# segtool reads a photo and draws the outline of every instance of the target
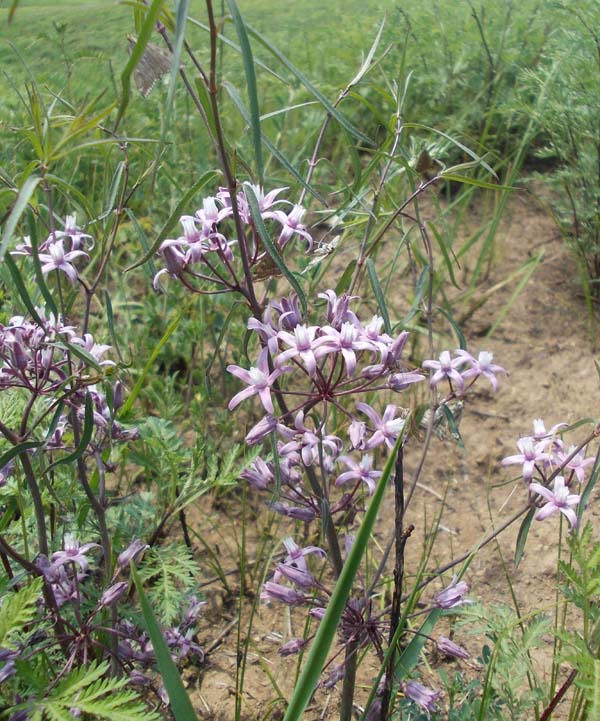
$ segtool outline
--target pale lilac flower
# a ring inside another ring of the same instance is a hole
[[[393,341],[391,337],[386,333],[382,332],[384,327],[384,320],[382,317],[375,315],[368,324],[360,327],[359,330],[362,338],[371,344],[374,350],[377,350],[381,356],[382,363],[386,363],[389,349]]]
[[[462,391],[464,384],[463,376],[458,372],[457,368],[464,364],[464,359],[460,357],[452,358],[449,351],[445,350],[439,355],[439,361],[431,360],[425,360],[422,364],[423,368],[428,368],[435,371],[430,380],[430,386],[433,388],[446,377],[450,382],[454,380],[459,391]]]
[[[396,392],[401,392],[413,384],[425,380],[425,376],[416,372],[399,372],[391,375],[388,380],[388,384],[391,389]]]
[[[299,303],[298,296],[293,293],[286,297],[282,297],[278,302],[272,301],[268,307],[278,312],[279,314],[278,326],[280,330],[284,330],[293,331],[296,326],[303,323],[303,318]]]
[[[378,478],[382,475],[382,471],[372,470],[373,462],[373,457],[370,455],[364,455],[358,463],[353,458],[346,456],[342,456],[338,459],[345,464],[349,470],[339,475],[335,481],[335,485],[339,486],[352,481],[361,481],[367,484],[371,496],[374,492]]]
[[[320,685],[324,688],[333,688],[337,683],[343,679],[344,675],[344,664],[334,664],[331,668],[326,678],[322,681]]]
[[[297,605],[305,602],[306,598],[304,594],[290,587],[268,581],[263,584],[263,589],[260,598],[263,600],[275,600],[280,601],[289,605]]]
[[[552,491],[542,484],[535,482],[529,485],[530,490],[540,495],[547,501],[545,505],[536,512],[535,519],[541,521],[557,512],[563,513],[569,521],[571,528],[577,527],[577,516],[575,512],[571,507],[579,504],[582,496],[575,494],[570,494],[562,476],[557,476],[554,481],[553,487]]]
[[[215,197],[208,197],[203,199],[203,208],[198,210],[195,215],[197,219],[201,222],[203,230],[205,234],[210,234],[215,226],[223,219],[227,217],[231,214],[230,208],[226,207],[218,208]]]
[[[92,239],[91,235],[82,232],[81,228],[77,224],[76,214],[66,216],[64,224],[64,231],[55,231],[54,238],[69,237],[71,241],[71,250],[79,250],[84,246],[87,239]],[[46,241],[47,244],[50,241]],[[50,239],[51,242],[54,242]]]
[[[68,276],[73,284],[78,279],[78,272],[71,262],[76,259],[83,256],[89,259],[89,255],[83,251],[77,250],[66,252],[65,251],[62,239],[58,239],[47,246],[48,253],[39,253],[39,262],[44,264],[40,267],[44,276],[54,270],[60,270]]]
[[[114,584],[104,591],[100,599],[99,606],[104,607],[110,606],[117,603],[124,595],[127,591],[129,584],[125,580]]]
[[[248,387],[236,394],[230,401],[228,407],[231,411],[244,400],[258,394],[263,406],[268,413],[273,414],[274,408],[270,393],[272,385],[278,377],[290,369],[288,368],[277,368],[270,373],[268,361],[269,354],[267,348],[263,348],[260,354],[257,367],[253,367],[249,370],[244,369],[236,365],[231,365],[227,366],[227,371],[231,373],[248,385]]]
[[[563,470],[566,469],[573,471],[579,483],[583,483],[585,479],[585,468],[595,463],[595,457],[584,458],[584,450],[582,449],[564,466]],[[564,464],[565,460],[576,450],[576,446],[571,445],[567,451],[562,451],[558,453],[558,458],[560,465]]]
[[[551,430],[546,430],[545,425],[543,419],[537,418],[533,420],[533,435],[534,439],[539,440],[549,437],[554,436],[560,428],[566,427],[568,424],[563,422],[556,424],[549,429]]]
[[[375,431],[369,440],[363,443],[362,449],[369,450],[383,443],[387,445],[390,450],[394,448],[395,443],[403,428],[405,423],[405,419],[395,417],[396,413],[396,406],[392,404],[387,405],[383,415],[380,417],[372,407],[365,403],[361,402],[356,405],[357,410],[367,415],[373,426]]]
[[[331,353],[341,353],[343,357],[348,375],[352,376],[356,368],[357,361],[355,352],[362,350],[373,350],[370,342],[362,340],[358,328],[352,323],[347,321],[342,324],[340,331],[331,326],[325,326],[322,330],[322,335],[319,341],[319,346],[315,352],[316,357],[320,358],[325,355]]]
[[[438,649],[442,654],[456,658],[465,660],[469,658],[469,653],[461,646],[455,643],[448,638],[443,636],[439,636],[436,641],[436,645]]]
[[[323,343],[323,339],[315,339],[318,328],[317,326],[296,325],[293,331],[293,335],[286,331],[279,331],[277,338],[290,347],[278,356],[275,361],[276,367],[282,367],[289,359],[299,356],[310,376],[314,376],[317,368],[317,360],[315,354],[315,350],[319,345]]]
[[[536,464],[540,462],[545,462],[550,460],[550,455],[544,451],[548,443],[548,440],[543,440],[536,442],[532,437],[524,437],[517,440],[517,445],[521,453],[507,457],[502,460],[502,465],[505,466],[515,464],[522,464],[522,472],[524,480],[529,481],[532,477]]]
[[[254,318],[250,318],[247,325],[248,329],[256,331],[263,344],[266,344],[271,354],[274,355],[278,352],[279,348],[277,335],[278,331],[271,323],[267,321],[267,311],[265,311],[262,322]]]
[[[438,608],[447,609],[458,607],[472,602],[468,599],[463,598],[469,592],[469,587],[465,581],[458,581],[458,577],[454,576],[451,583],[445,588],[434,596],[434,603]]]
[[[442,691],[435,691],[415,681],[409,681],[402,684],[402,689],[407,699],[411,700],[422,708],[426,712],[428,717],[432,711],[436,711],[436,702],[442,695]]]
[[[344,293],[338,298],[335,292],[330,289],[318,294],[318,297],[327,300],[327,310],[326,314],[327,322],[333,327],[339,330],[344,322],[349,322],[360,327],[360,321],[353,311],[349,310],[349,305],[350,301],[358,298],[358,296],[349,296]]]
[[[366,423],[357,419],[353,419],[349,427],[348,431],[352,447],[356,449],[362,449],[364,445],[366,433]]]
[[[261,185],[245,182],[244,185],[251,188],[256,198],[260,212],[263,213],[277,203],[288,202],[281,199],[277,200],[277,196],[282,192],[288,189],[288,186],[274,189],[265,194]],[[245,200],[246,198],[245,193],[243,193]]]
[[[130,562],[135,562],[140,556],[149,546],[139,539],[134,539],[126,549],[121,553],[119,555],[117,559],[117,567],[121,570],[129,566]]]
[[[70,563],[75,563],[79,565],[81,571],[86,572],[89,566],[89,562],[85,554],[92,548],[99,548],[99,544],[95,543],[89,543],[81,545],[77,539],[71,534],[65,534],[64,545],[64,550],[56,552],[52,554],[52,567],[56,568],[62,565]]]
[[[97,361],[99,366],[116,366],[115,362],[111,360],[101,360],[103,355],[113,347],[105,344],[97,344],[91,334],[87,333],[81,338],[76,337],[71,340],[72,343],[80,346],[85,350]]]
[[[295,233],[306,240],[308,245],[308,250],[312,249],[313,240],[305,225],[301,222],[306,211],[301,205],[294,205],[291,211],[287,214],[280,210],[264,212],[263,217],[273,219],[279,222],[282,227],[278,240],[278,245],[283,248]]]
[[[249,468],[242,472],[241,477],[248,481],[251,485],[260,490],[265,490],[270,484],[274,483],[275,479],[274,475],[269,465],[264,460],[257,456]]]
[[[478,378],[480,375],[486,377],[490,382],[494,391],[498,390],[498,380],[495,374],[503,373],[508,375],[508,371],[502,367],[493,363],[493,357],[492,353],[485,351],[481,351],[476,359],[465,350],[459,349],[456,352],[456,356],[469,364],[470,367],[466,370],[462,371],[461,375],[465,381],[471,378]]]
[[[153,282],[154,289],[158,290],[160,286],[159,279],[162,274],[167,273],[172,279],[177,279],[182,275],[188,264],[188,260],[184,252],[181,250],[177,241],[165,241],[160,247],[158,253],[162,258],[166,267],[158,271],[154,277]]]
[[[264,440],[270,433],[276,429],[277,425],[277,421],[275,417],[271,415],[267,415],[256,424],[246,435],[245,440],[248,445],[254,445]]]
[[[305,466],[309,466],[314,462],[318,462],[322,459],[327,468],[332,467],[333,460],[338,456],[343,447],[341,439],[333,435],[320,436],[320,428],[316,432],[307,427],[304,423],[304,412],[299,410],[294,421],[295,431],[282,424],[277,427],[283,437],[290,441],[280,448],[281,455],[287,455],[292,452],[299,451],[301,459]]]

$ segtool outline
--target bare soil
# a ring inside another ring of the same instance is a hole
[[[516,453],[515,439],[531,432],[533,418],[543,418],[547,428],[558,422],[573,423],[582,418],[597,418],[599,394],[589,316],[579,296],[574,264],[551,218],[533,198],[523,193],[512,196],[496,239],[494,263],[480,290],[493,289],[533,255],[543,250],[543,260],[491,338],[484,337],[513,293],[516,280],[497,290],[462,326],[470,351],[491,350],[496,361],[511,371],[496,395],[482,381],[465,406],[460,429],[467,448],[434,438],[424,471],[405,520],[416,527],[407,545],[408,565],[419,557],[430,524],[445,502],[445,506],[430,564],[431,569],[473,548],[527,502],[524,482],[511,480],[516,473],[499,465],[503,457]],[[228,577],[229,593],[221,581],[212,581],[209,560],[205,554],[207,613],[199,638],[208,652],[203,667],[187,671],[185,678],[202,719],[235,719],[236,677],[242,644],[248,639],[248,653],[243,690],[237,701],[242,704],[241,719],[276,719],[282,717],[277,688],[288,698],[295,679],[295,657],[283,659],[276,653],[281,643],[302,632],[302,621],[282,606],[260,605],[249,626],[256,578],[249,579],[248,593],[241,601],[242,624],[238,633],[240,575],[233,571]],[[522,612],[540,610],[552,613],[555,596],[559,523],[556,515],[542,523],[533,523],[523,559],[516,569],[513,560],[518,522],[478,553],[465,576],[471,588],[470,596],[485,603],[511,602],[505,573],[508,568]],[[219,507],[193,509],[190,520],[213,549],[224,569],[236,570],[242,538],[241,507],[228,499]],[[310,721],[334,718],[338,691],[319,690],[304,718]],[[375,535],[383,548],[394,526],[391,500]],[[247,538],[247,554],[258,562],[247,573],[260,568],[265,555],[264,547],[255,545],[259,536]],[[481,638],[455,637],[476,657],[481,651]],[[418,449],[407,449],[406,469],[409,480],[418,460]],[[541,674],[547,673],[551,653],[550,643],[539,655]],[[593,496],[585,517],[595,522],[600,515]],[[451,662],[449,674],[455,667],[477,671],[477,663]],[[264,517],[259,511],[248,528],[264,528]],[[568,436],[571,443],[592,429],[591,424]],[[275,540],[285,535],[281,529],[269,528]],[[369,672],[360,676],[368,691]],[[439,581],[431,586],[432,593],[442,587]]]

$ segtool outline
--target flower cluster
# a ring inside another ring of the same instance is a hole
[[[93,248],[93,240],[91,236],[83,232],[78,226],[76,220],[76,215],[68,215],[64,223],[64,231],[54,230],[37,249],[37,254],[41,267],[42,274],[46,275],[54,270],[64,272],[73,284],[79,278],[79,273],[74,263],[81,258],[89,259],[89,254],[82,249],[88,245]],[[30,236],[25,236],[23,243],[17,246],[12,255],[32,256],[34,252]]]
[[[430,380],[431,387],[435,387],[446,378],[449,382],[450,390],[459,395],[463,395],[477,378],[484,377],[490,382],[494,391],[498,389],[497,373],[509,374],[503,367],[493,363],[493,355],[487,351],[481,351],[476,358],[463,349],[457,349],[453,358],[447,349],[441,353],[438,360],[425,360],[422,366],[433,371]]]
[[[195,291],[200,290],[196,283],[206,281],[226,289],[239,289],[240,285],[236,272],[234,247],[242,241],[247,251],[249,267],[256,271],[259,278],[261,262],[269,260],[255,226],[247,196],[250,187],[257,201],[262,221],[276,224],[278,229],[277,246],[282,250],[295,235],[304,241],[310,250],[313,239],[302,221],[306,209],[294,204],[289,212],[274,207],[291,202],[277,198],[286,188],[275,189],[265,194],[259,185],[246,184],[235,194],[235,202],[242,227],[233,231],[234,208],[230,191],[226,188],[221,188],[214,197],[208,197],[203,200],[203,206],[192,215],[185,215],[180,218],[182,234],[176,238],[167,239],[161,243],[158,252],[166,266],[155,275],[154,286],[158,288],[160,275],[165,274],[181,281],[188,289]],[[244,238],[230,237],[232,233],[243,232]]]
[[[533,421],[533,435],[520,438],[517,442],[519,453],[504,458],[502,462],[503,466],[516,465],[521,466],[521,474],[531,493],[538,497],[536,503],[540,500],[545,501],[534,516],[539,521],[559,512],[565,515],[572,529],[577,526],[577,515],[574,509],[580,502],[582,495],[570,492],[575,484],[582,485],[585,481],[585,469],[594,463],[594,457],[585,457],[585,445],[579,447],[571,445],[567,448],[562,440],[557,434],[561,428],[567,427],[567,423],[559,423],[547,430],[541,418]]]

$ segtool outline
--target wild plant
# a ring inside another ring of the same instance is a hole
[[[446,315],[460,348],[447,348],[437,339],[434,282],[437,261],[424,202],[444,179],[487,185],[464,173],[487,164],[460,142],[470,160],[423,177],[416,144],[405,137],[424,128],[404,121],[408,86],[386,79],[387,132],[379,147],[341,111],[388,51],[380,50],[381,30],[355,76],[332,102],[260,34],[245,23],[234,0],[228,5],[243,61],[248,108],[233,86],[220,81],[221,23],[210,0],[206,2],[208,60],[186,43],[186,3],[175,18],[161,0],[135,8],[137,39],[121,78],[123,89],[118,103],[95,111],[98,100],[65,121],[32,89],[34,173],[17,185],[0,247],[22,314],[11,316],[1,328],[0,389],[10,396],[10,413],[0,421],[3,516],[0,526],[0,559],[6,572],[0,616],[4,717],[56,718],[83,714],[107,718],[157,718],[124,684],[138,684],[147,700],[160,699],[180,720],[193,714],[172,664],[204,655],[194,633],[203,603],[195,596],[198,565],[185,544],[157,544],[169,523],[178,518],[187,542],[183,508],[217,484],[230,485],[238,475],[265,498],[269,509],[292,523],[272,576],[261,585],[261,600],[304,613],[304,635],[284,639],[282,656],[299,655],[301,671],[285,712],[286,721],[300,718],[316,687],[341,686],[340,720],[349,721],[356,709],[367,720],[434,714],[442,707],[442,693],[421,675],[419,661],[426,646],[463,661],[468,653],[459,643],[436,632],[439,622],[471,605],[465,576],[472,555],[524,516],[516,555],[521,555],[531,524],[559,514],[575,530],[596,478],[586,451],[598,434],[597,428],[575,447],[564,447],[562,423],[547,431],[540,420],[504,464],[521,466],[523,507],[469,551],[439,568],[429,569],[427,552],[414,576],[406,572],[405,551],[411,539],[410,509],[433,437],[445,427],[460,444],[459,416],[473,386],[487,382],[495,392],[505,371],[486,349],[472,355],[450,313]],[[99,294],[124,218],[130,218],[141,243],[146,235],[130,207],[136,192],[158,164],[132,179],[127,136],[120,134],[130,98],[129,83],[151,40],[161,39],[174,58],[165,114],[169,116],[176,81],[180,77],[201,121],[220,170],[203,174],[182,196],[135,266],[160,262],[152,282],[156,291],[177,285],[206,305],[223,295],[234,301],[217,340],[220,345],[237,313],[247,334],[225,369],[238,388],[226,396],[233,419],[254,403],[244,442],[252,448],[243,462],[238,448],[218,462],[208,441],[188,447],[179,440],[172,418],[150,418],[131,427],[124,424],[158,353],[179,321],[173,321],[150,356],[127,398],[117,375],[119,362],[110,293]],[[251,38],[281,63],[315,100],[324,115],[304,174],[281,154],[264,131]],[[101,212],[88,213],[89,227],[79,227],[73,213],[60,222],[55,197],[80,197],[49,171],[89,128],[103,132],[109,116],[113,122],[108,138],[120,154]],[[541,623],[517,624],[533,636],[512,644],[513,617],[499,611],[484,631],[495,647],[481,656],[487,675],[479,688],[466,682],[468,703],[475,698],[478,719],[539,706],[539,694],[523,695],[516,680],[503,674],[502,659],[526,655],[539,637]],[[310,202],[337,203],[329,172],[319,164],[335,131],[348,142],[358,180],[344,184],[337,212],[343,237],[319,240],[308,223]],[[393,275],[382,285],[383,242],[393,232],[414,280],[410,308],[391,302]],[[394,526],[377,568],[364,562],[388,484],[394,487]],[[113,493],[110,477],[124,457],[143,469],[146,496]],[[251,131],[241,141],[229,134],[223,87]],[[356,689],[357,666],[371,657],[371,692],[363,698]],[[355,255],[333,283],[325,271],[346,245]],[[456,701],[457,679],[445,681],[454,718],[470,718],[471,707]],[[289,176],[292,187],[275,186],[265,169],[271,161]],[[436,233],[444,264],[451,268],[451,250]],[[408,474],[404,455],[415,449],[417,468]],[[381,597],[384,575],[392,573],[390,598]],[[581,674],[582,689],[590,689],[590,663]],[[24,215],[32,230],[15,240]],[[103,230],[102,242],[93,243],[93,225]],[[418,333],[426,338],[426,351],[416,351]],[[61,137],[58,130],[69,120],[71,133]],[[548,718],[556,693],[541,713]],[[147,518],[151,532],[137,534]],[[240,657],[248,647],[240,632]],[[234,716],[242,718],[238,692]],[[421,362],[412,367],[409,347]],[[132,605],[136,592],[143,614]],[[107,339],[94,330],[108,326]]]

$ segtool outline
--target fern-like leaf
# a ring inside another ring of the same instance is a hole
[[[140,570],[140,575],[144,581],[151,581],[152,585],[150,593],[150,598],[160,620],[165,626],[170,626],[178,620],[187,597],[195,590],[196,580],[199,574],[199,568],[186,547],[180,544],[173,545],[153,549],[144,560],[144,564]]]
[[[37,577],[27,586],[14,593],[5,595],[0,606],[0,647],[10,648],[12,638],[27,624],[32,622],[37,612],[37,602],[41,593],[42,579]]]
[[[127,678],[116,678],[108,676],[108,662],[96,663],[75,669],[43,699],[36,701],[28,708],[30,721],[71,721],[76,713],[107,721],[160,721],[161,716],[147,708],[143,702],[134,692],[125,690],[128,683]]]

